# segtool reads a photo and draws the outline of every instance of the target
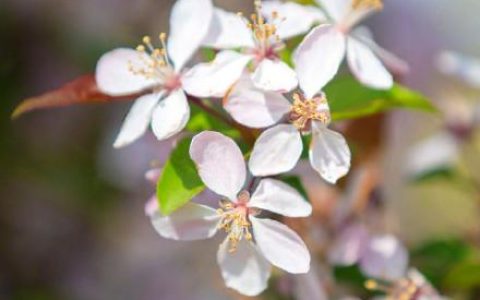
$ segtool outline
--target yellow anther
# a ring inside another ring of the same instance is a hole
[[[365,285],[365,288],[369,290],[376,290],[378,287],[378,283],[374,280],[370,280],[372,279],[368,280],[367,280],[364,285]]]
[[[165,41],[166,39],[166,33],[163,32],[159,34],[159,38],[161,41]]]
[[[148,45],[149,44],[151,44],[151,38],[148,36],[144,36],[142,40],[143,42],[144,43]]]
[[[371,8],[379,10],[383,8],[383,1],[381,0],[353,0],[352,5],[353,8],[356,9],[360,9]]]
[[[293,124],[297,129],[301,130],[305,130],[310,121],[319,121],[327,125],[330,121],[330,113],[328,109],[321,109],[320,105],[326,104],[326,99],[322,97],[316,97],[312,99],[303,99],[299,94],[295,93],[293,96],[294,101],[291,109],[290,118]]]
[[[142,45],[138,45],[136,49],[137,51],[141,52],[145,52],[145,47]]]

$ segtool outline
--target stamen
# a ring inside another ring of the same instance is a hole
[[[229,252],[232,253],[236,251],[238,244],[243,238],[248,241],[252,240],[252,235],[249,230],[251,225],[248,219],[249,210],[245,205],[248,201],[250,197],[248,191],[242,191],[238,196],[237,204],[231,202],[227,200],[220,201],[220,207],[217,211],[217,214],[221,216],[221,220],[219,226],[222,229],[227,233],[227,238],[229,242]]]
[[[353,0],[352,4],[352,8],[356,10],[361,9],[366,9],[373,8],[371,9],[381,10],[383,7],[383,1],[381,0]]]
[[[316,97],[312,99],[303,99],[300,94],[295,93],[293,96],[294,101],[292,106],[290,115],[290,119],[292,123],[297,129],[302,130],[307,130],[312,120],[319,121],[326,125],[330,123],[331,119],[330,113],[328,109],[326,97]],[[327,107],[322,109],[322,105]]]
[[[136,75],[142,75],[149,79],[160,79],[160,81],[164,81],[172,75],[172,69],[168,59],[168,56],[166,44],[166,33],[162,33],[158,36],[161,43],[161,48],[155,48],[149,35],[142,38],[143,44],[137,46],[136,49],[139,54],[139,61],[141,62],[141,66],[135,66],[130,60],[129,65],[129,71]]]

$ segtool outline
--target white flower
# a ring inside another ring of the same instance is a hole
[[[312,139],[309,152],[310,162],[313,168],[328,182],[334,183],[348,172],[350,166],[351,154],[347,143],[342,135],[327,128],[330,121],[330,113],[328,104],[324,95],[314,96],[323,87],[319,86],[315,87],[302,83],[301,87],[305,94],[297,93],[293,95],[293,104],[280,94],[272,92],[264,92],[254,87],[247,78],[243,78],[232,90],[226,98],[225,108],[236,121],[246,126],[257,128],[272,126],[281,120],[287,115],[289,124],[280,124],[266,130],[257,139],[249,161],[249,168],[254,176],[269,176],[289,171],[294,168],[302,153],[303,145],[301,137],[302,133],[312,133]],[[304,78],[304,74],[298,73],[299,79]]]
[[[358,80],[368,86],[380,89],[390,89],[393,84],[392,76],[382,63],[380,59],[388,66],[401,72],[405,72],[409,69],[405,63],[373,42],[367,29],[352,30],[353,27],[363,19],[375,11],[381,9],[383,5],[381,0],[316,0],[323,7],[329,16],[332,24],[325,24],[315,27],[304,39],[295,52],[294,59],[297,69],[309,74],[305,79],[309,85],[323,86],[335,76],[341,63],[346,55],[351,71]]]
[[[184,91],[185,85],[182,81],[182,69],[199,47],[208,32],[213,15],[213,6],[210,0],[178,0],[173,7],[170,22],[171,33],[166,44],[166,36],[163,32],[160,36],[161,48],[154,48],[150,37],[144,37],[143,41],[144,45],[138,46],[136,50],[127,48],[118,48],[103,55],[97,64],[96,73],[96,79],[99,89],[106,94],[114,96],[130,95],[147,91],[148,93],[140,97],[136,100],[127,116],[114,144],[115,147],[121,147],[129,144],[144,134],[150,124],[154,133],[159,140],[163,140],[174,135],[183,129],[189,119],[190,111]]]
[[[190,155],[196,164],[201,178],[209,189],[221,196],[220,209],[216,210],[209,207],[191,202],[169,216],[163,216],[157,211],[152,217],[152,223],[161,236],[177,240],[193,240],[210,238],[220,229],[224,229],[228,235],[218,249],[217,258],[224,279],[227,286],[249,296],[257,295],[266,288],[272,264],[290,273],[307,273],[310,267],[310,253],[299,236],[285,225],[274,220],[258,217],[262,209],[289,217],[304,217],[311,214],[312,208],[295,189],[278,180],[262,178],[251,195],[246,187],[247,174],[244,160],[240,150],[233,140],[219,133],[206,131],[199,134],[193,138],[190,149]]]
[[[246,19],[239,15],[226,12],[220,9],[215,9],[211,29],[203,43],[203,45],[219,49],[227,49],[242,48],[241,53],[229,50],[220,51],[212,62],[197,65],[186,74],[184,81],[188,83],[187,92],[202,97],[223,97],[230,87],[238,80],[250,62],[254,67],[251,77],[256,87],[266,90],[287,92],[295,88],[298,83],[295,73],[290,67],[279,58],[278,51],[284,46],[280,39],[275,24],[266,22],[261,13],[261,6],[260,1],[255,1],[257,13],[252,15],[250,24]],[[190,84],[190,79],[195,82]],[[196,80],[201,77],[204,80]]]

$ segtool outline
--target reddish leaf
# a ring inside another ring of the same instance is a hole
[[[90,74],[79,77],[57,89],[35,97],[28,98],[18,105],[12,114],[12,120],[27,112],[39,109],[58,107],[80,104],[99,103],[130,99],[138,95],[137,94],[127,95],[129,96],[113,97],[100,92],[96,83],[94,75]]]

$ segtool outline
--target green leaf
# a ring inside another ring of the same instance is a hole
[[[468,290],[480,287],[480,261],[465,261],[458,264],[453,267],[448,274],[445,279],[445,284],[449,289],[462,290]]]
[[[194,162],[190,159],[189,150],[191,138],[187,138],[182,140],[172,152],[164,167],[161,175],[157,184],[157,196],[159,203],[160,211],[165,215],[169,215],[186,204],[195,196],[205,189],[205,186],[198,175]]]
[[[296,176],[284,176],[280,179],[289,185],[297,190],[305,199],[305,200],[309,201],[309,199],[306,191],[300,178]]]
[[[208,114],[196,106],[192,105],[191,108],[191,117],[186,127],[190,132],[196,133],[201,132],[207,130],[214,130],[224,134],[235,139],[240,138],[240,133],[235,129],[230,126],[224,122]]]
[[[350,119],[362,117],[386,111],[393,108],[398,108],[413,109],[428,112],[436,112],[435,107],[430,103],[428,99],[419,93],[397,84],[396,84],[389,90],[378,90],[366,87],[352,77],[345,77],[333,81],[325,87],[325,91],[328,98],[332,114],[332,119],[337,120]]]

